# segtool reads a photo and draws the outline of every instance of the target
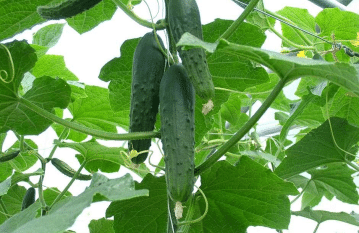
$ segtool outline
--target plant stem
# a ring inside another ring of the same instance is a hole
[[[114,3],[126,13],[129,17],[139,24],[145,27],[151,28],[152,29],[153,27],[157,30],[162,30],[166,28],[166,24],[165,21],[161,20],[160,23],[161,24],[155,24],[153,25],[152,22],[150,22],[139,17],[130,9],[120,0],[113,0]]]
[[[24,135],[20,135],[20,142],[19,140],[20,144],[19,142],[20,146],[20,151],[24,151]]]
[[[269,28],[269,29],[280,38],[287,43],[296,48],[302,50],[315,50],[315,47],[313,46],[303,46],[295,43],[291,41],[285,37],[277,31],[272,27]]]
[[[41,162],[41,167],[44,173],[42,176],[41,174],[39,180],[38,185],[39,199],[41,203],[42,208],[46,208],[47,205],[46,204],[43,194],[43,184],[44,176],[46,168],[46,162],[42,161]]]
[[[62,192],[58,195],[49,208],[50,209],[62,198],[71,186],[86,164],[86,159],[81,165],[79,169],[76,172],[68,184]]]
[[[69,131],[69,129],[68,128],[64,128],[64,129],[61,133],[58,139],[58,140],[62,141],[60,140],[65,139]],[[57,143],[55,146],[54,144],[54,146],[47,159],[48,159],[49,162],[52,158],[55,152],[58,147]]]
[[[1,195],[0,198],[0,205],[2,208],[5,214],[4,214],[7,219],[9,218],[9,214],[7,209],[3,201]]]
[[[74,130],[90,135],[103,139],[112,140],[125,140],[148,139],[156,137],[160,138],[161,135],[160,132],[139,132],[123,134],[112,133],[94,129],[89,128],[76,123],[67,121],[43,109],[29,101],[23,98],[18,98],[19,102],[38,114],[52,121]]]
[[[292,204],[300,198],[308,186],[310,182],[310,179],[305,186],[300,193],[300,194],[295,197],[290,203],[291,204]]]
[[[270,106],[275,99],[279,94],[285,85],[285,80],[281,79],[280,80],[274,88],[270,95],[267,98],[256,112],[236,134],[230,139],[202,164],[195,168],[195,175],[198,175],[204,171],[209,168],[218,160],[234,145],[251,129],[266,111]]]
[[[316,233],[319,227],[320,223],[317,223],[317,224],[313,232],[314,233]]]
[[[218,41],[220,41],[222,39],[228,39],[236,30],[239,26],[245,19],[255,7],[259,1],[260,0],[251,0],[251,1],[241,14],[238,19],[235,20],[232,24],[217,40]]]
[[[265,9],[265,12],[274,16],[284,21],[288,21],[287,22],[295,25],[295,23],[288,19],[274,12],[272,12],[268,10]],[[296,30],[298,34],[304,41],[307,45],[313,45],[313,42],[309,40],[305,34],[301,31],[294,28],[294,30]]]

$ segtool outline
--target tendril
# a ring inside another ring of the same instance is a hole
[[[11,67],[12,74],[10,80],[6,80],[9,78],[9,75],[7,71],[5,70],[0,70],[0,80],[4,82],[5,83],[11,83],[14,79],[14,74],[15,72],[13,60],[10,52],[6,46],[2,44],[0,44],[5,50],[6,51],[9,58],[10,63]],[[2,72],[3,73],[5,77],[2,76]]]

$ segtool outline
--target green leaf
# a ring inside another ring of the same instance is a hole
[[[325,168],[319,169],[315,169],[307,172],[311,175],[311,182],[318,184],[333,195],[339,200],[351,204],[358,204],[359,197],[352,175],[356,172],[351,169],[345,164],[329,164]]]
[[[52,24],[47,26],[46,26],[37,31],[33,36],[33,40],[32,42],[33,44],[50,48],[57,44],[62,34],[63,30],[63,28],[65,24]]]
[[[25,188],[21,186],[15,185],[9,189],[5,195],[1,196],[1,199],[8,212],[9,215],[13,215],[21,211],[22,203],[23,198],[26,192]],[[2,227],[7,224],[2,223],[7,219],[4,214],[4,210],[0,204],[0,223],[4,225],[1,225],[0,224],[0,232],[10,232],[5,230],[6,231],[2,230],[1,229],[7,229]]]
[[[359,111],[359,98],[355,96],[351,96],[348,92],[342,88],[340,88],[338,92],[336,92],[332,101],[329,105],[329,114],[330,116],[334,116],[346,119],[349,123],[359,127],[359,117],[358,119]]]
[[[50,206],[54,203],[53,202],[56,198],[61,192],[61,191],[56,188],[48,188],[43,191],[43,196],[47,205]],[[66,199],[67,197],[71,197],[72,195],[69,191],[65,191],[67,192],[62,196],[60,200]]]
[[[313,16],[309,13],[307,9],[303,9],[291,7],[285,7],[281,10],[276,12],[280,15],[288,19],[297,26],[314,34],[316,34],[315,29],[315,20]],[[307,45],[307,43],[299,36],[298,31],[291,27],[285,24],[281,23],[282,35],[291,41],[297,44],[302,45]],[[304,35],[312,42],[315,38],[311,36],[307,35]],[[282,47],[291,47],[291,46],[284,42],[283,43]]]
[[[297,195],[298,192],[292,183],[283,181],[267,169],[245,156],[242,156],[237,166],[232,166],[224,161],[219,161],[201,175],[201,187],[207,198],[209,203],[209,210],[207,215],[203,220],[203,224],[205,232],[245,232],[248,226],[263,226],[280,229],[287,229],[290,221],[290,203],[287,195]],[[201,211],[203,214],[205,205],[203,199],[200,203]]]
[[[0,132],[6,132],[9,130],[13,130],[22,135],[35,135],[39,134],[48,128],[52,122],[37,114],[27,107],[19,103],[19,99],[18,90],[24,74],[32,68],[36,61],[35,51],[24,41],[23,42],[15,41],[7,45],[12,57],[14,64],[15,76],[12,82],[6,83],[2,81],[0,83],[0,93],[3,93],[0,97]],[[53,79],[49,77],[37,78],[33,83],[32,88],[22,97],[44,109],[51,112],[54,107],[66,108],[70,100],[70,94],[71,90],[68,84],[64,81],[60,79]],[[8,56],[0,56],[0,67],[5,67],[9,74],[12,74],[11,67],[9,64]]]
[[[112,220],[108,220],[104,218],[102,218],[98,220],[91,220],[90,224],[89,222],[89,227],[90,233],[115,233],[114,229],[113,228],[114,221]]]
[[[44,76],[49,76],[55,78],[60,78],[64,80],[68,80],[77,81],[78,79],[71,71],[66,68],[66,63],[65,65],[64,57],[59,55],[44,55],[39,58],[34,68],[33,68],[31,72],[34,76],[38,78]]]
[[[324,189],[321,185],[314,182],[309,182],[302,196],[301,203],[301,209],[303,209],[307,207],[314,207],[318,205],[321,201],[323,197],[323,196],[327,196],[329,195],[328,191]],[[330,200],[333,198],[331,197],[332,198],[327,198]]]
[[[236,132],[245,124],[248,119],[249,118],[247,114],[241,112],[241,100],[240,98],[241,96],[235,93],[231,93],[231,94],[228,101],[222,105],[220,114],[221,114],[222,119],[230,123],[230,126],[228,130],[232,132]]]
[[[149,189],[149,197],[139,197],[128,200],[112,202],[106,212],[106,217],[114,216],[114,226],[115,232],[130,233],[144,232],[159,233],[166,232],[167,226],[167,199],[166,184],[164,176],[160,177],[155,177],[149,174],[139,183],[135,183],[136,189]]]
[[[316,221],[317,223],[321,223],[330,220],[334,220],[343,222],[357,226],[359,226],[359,221],[357,217],[357,214],[354,213],[350,214],[343,212],[336,213],[332,212],[317,210],[312,210],[309,208],[304,209],[306,210],[298,211],[293,211],[292,214],[296,216],[299,216],[307,218]]]
[[[36,10],[38,5],[45,5],[50,1],[46,0],[37,0],[33,1],[23,0],[8,0],[6,1],[2,1],[0,5],[0,41],[10,38],[17,34],[22,32],[25,30],[30,28],[39,23],[45,22],[45,20],[41,18],[38,14]],[[9,14],[9,13],[11,13],[11,18]]]
[[[352,65],[345,63],[335,63],[323,61],[299,58],[297,57],[290,57],[277,53],[247,46],[229,43],[229,42],[222,41],[218,46],[216,51],[229,55],[237,55],[242,58],[246,58],[259,63],[265,66],[278,74],[280,78],[289,81],[301,77],[307,76],[324,78],[351,91],[356,94],[359,94],[359,74],[358,76],[359,65]]]
[[[55,204],[48,213],[48,215],[35,219],[25,218],[20,214],[24,212],[29,213],[24,211],[19,214],[12,217],[7,225],[7,222],[0,226],[0,232],[7,232],[11,233],[14,232],[31,233],[35,232],[40,233],[48,233],[50,228],[54,232],[62,232],[73,225],[76,219],[82,212],[85,208],[89,207],[93,200],[93,196],[97,193],[105,197],[108,201],[122,200],[149,194],[146,190],[134,190],[134,183],[131,176],[128,174],[120,178],[110,180],[101,175],[96,173],[93,177],[91,185],[81,195],[74,197],[69,197]],[[37,209],[35,211],[36,214]]]
[[[268,17],[265,15],[256,11],[252,11],[248,16],[246,19],[247,22],[257,26],[263,30],[264,31],[274,26],[275,22],[275,19]],[[261,10],[264,11],[264,9],[263,0],[259,1],[256,7],[256,8]]]
[[[117,8],[115,4],[114,4],[112,0],[103,0],[94,7],[82,13],[70,18],[65,19],[71,27],[81,34],[91,30],[103,22],[111,19]]]
[[[76,143],[66,143],[64,142],[56,144],[60,147],[66,147],[71,148],[75,150],[81,154],[76,156],[80,163],[81,164],[85,159],[86,161],[85,169],[91,173],[100,171],[110,173],[119,171],[120,165],[124,165],[124,160],[120,153],[122,151],[124,151],[124,149],[116,147],[107,147],[100,144],[96,141],[88,141],[90,142]]]
[[[283,161],[275,171],[277,175],[285,179],[308,170],[314,168],[331,163],[338,162],[346,162],[350,156],[346,153],[344,151],[356,154],[357,148],[355,146],[359,140],[359,129],[351,125],[344,119],[333,117],[335,118],[330,118],[331,127],[328,120],[319,127],[311,131],[298,142],[286,150],[287,157]],[[334,135],[335,143],[333,139],[332,134]]]
[[[132,69],[133,55],[139,41],[139,38],[127,40],[122,44],[120,51],[121,57],[113,59],[103,66],[101,70],[99,75],[99,79],[106,82],[111,81],[108,87],[109,91],[109,96],[111,107],[114,111],[123,113],[121,114],[129,116],[130,102],[131,91]]]
[[[11,178],[9,178],[4,181],[0,183],[0,197],[6,194],[8,191],[11,185]]]

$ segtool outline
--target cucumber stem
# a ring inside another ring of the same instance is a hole
[[[232,24],[217,40],[218,41],[220,41],[222,39],[228,39],[236,30],[239,26],[245,19],[255,7],[259,1],[260,0],[251,0],[251,1],[241,14],[238,19],[235,20]]]
[[[153,28],[153,27],[157,30],[162,30],[166,28],[166,24],[165,21],[160,21],[160,24],[154,24],[153,26],[152,22],[150,22],[139,17],[130,9],[120,0],[113,0],[113,1],[118,7],[122,9],[125,14],[126,14],[132,19],[139,24],[145,27],[149,28]]]
[[[196,176],[200,174],[209,168],[227,152],[234,145],[247,134],[252,127],[253,127],[266,111],[282,90],[286,83],[285,79],[280,79],[279,81],[271,93],[256,112],[236,134],[230,139],[202,164],[195,168],[195,174]]]
[[[71,186],[76,179],[78,175],[79,175],[81,171],[85,166],[87,161],[85,159],[84,161],[81,165],[80,167],[76,172],[70,181],[62,192],[58,195],[49,208],[49,211],[54,205],[54,204],[58,202],[65,194]]]
[[[160,139],[161,133],[159,132],[138,132],[122,134],[112,133],[94,129],[89,128],[76,123],[67,121],[43,109],[29,101],[23,98],[19,98],[18,101],[22,104],[36,113],[52,121],[74,130],[96,137],[103,139],[112,140],[129,140],[148,139],[156,137]]]

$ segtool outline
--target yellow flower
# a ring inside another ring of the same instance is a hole
[[[297,54],[297,57],[306,58],[304,51],[305,50],[301,51]]]
[[[354,40],[350,41],[352,45],[357,46],[355,47],[359,47],[359,32],[357,32],[357,38]]]

